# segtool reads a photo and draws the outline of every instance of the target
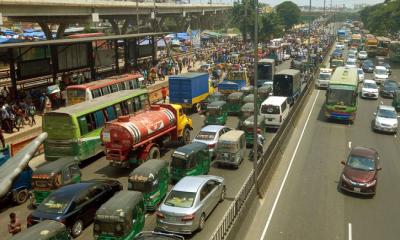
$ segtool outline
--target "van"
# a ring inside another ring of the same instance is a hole
[[[288,116],[290,108],[288,103],[287,101],[287,97],[273,96],[272,96],[268,98],[261,104],[261,108],[260,111],[261,115],[265,117],[265,123],[267,128],[279,128]]]

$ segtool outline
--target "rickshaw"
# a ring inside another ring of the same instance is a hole
[[[253,146],[254,138],[254,134],[253,136],[254,130],[253,132],[254,122],[254,116],[249,116],[243,123],[243,130],[245,131],[245,135],[247,146]],[[265,117],[261,115],[258,115],[257,122],[257,133],[264,137],[265,137],[266,132],[265,131],[266,127],[265,122]]]
[[[395,92],[393,96],[392,105],[396,110],[398,112],[400,112],[400,90],[399,90],[395,91]]]
[[[258,94],[257,99],[258,104],[261,105],[261,103],[269,97],[272,93],[273,92],[271,87],[267,85],[266,85],[259,87],[257,90]]]
[[[171,175],[171,179],[176,182],[182,178],[186,176],[194,176],[207,174],[209,172],[211,161],[211,155],[208,149],[208,144],[198,142],[194,142],[178,148],[177,148],[172,155],[171,165],[170,167]]]
[[[205,126],[206,125],[225,125],[228,115],[227,109],[227,105],[225,101],[216,101],[207,105],[206,117],[204,121]]]
[[[81,172],[79,166],[79,162],[72,157],[64,157],[66,158],[61,158],[55,161],[46,163],[35,170],[33,172],[31,180],[32,188],[32,205],[35,206],[39,205],[44,199],[48,197],[51,192],[58,189],[63,186],[71,184],[81,182]]]
[[[246,96],[253,93],[254,91],[254,87],[250,85],[249,86],[245,86],[240,89],[240,92],[243,92],[245,96]]]
[[[235,114],[239,112],[242,105],[242,101],[244,96],[244,93],[242,92],[236,92],[229,94],[227,98],[227,110],[228,114]]]
[[[15,235],[10,239],[13,240],[34,240],[32,239],[39,240],[71,240],[73,239],[70,235],[68,230],[64,224],[57,221],[51,220],[45,220]]]
[[[243,98],[243,104],[250,103],[254,103],[254,94],[249,94]]]
[[[216,162],[218,166],[231,166],[238,169],[240,164],[243,160],[246,152],[246,143],[245,132],[240,130],[231,130],[221,135],[218,141],[217,148],[216,152],[217,152],[216,158],[215,162]]]
[[[242,106],[239,114],[239,118],[238,129],[242,129],[243,122],[250,116],[252,116],[254,113],[254,103],[247,103]]]
[[[210,94],[205,100],[200,103],[203,111],[207,109],[207,105],[213,102],[218,101],[224,101],[226,96],[219,92],[215,92],[211,94]]]
[[[145,208],[143,194],[137,191],[119,191],[98,209],[94,219],[93,232],[95,240],[131,240],[143,229],[145,221]]]
[[[168,164],[166,161],[157,159],[150,159],[145,162],[132,171],[129,175],[128,180],[128,190],[132,190],[142,192],[143,194],[146,210],[154,210],[161,201],[165,196],[168,190],[169,176],[168,168]]]

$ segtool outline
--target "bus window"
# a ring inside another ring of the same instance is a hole
[[[88,132],[90,132],[96,129],[96,126],[94,118],[92,114],[90,114],[92,113],[88,114],[84,117],[86,117],[87,127]]]
[[[130,114],[136,113],[135,112],[135,107],[132,99],[129,99],[126,101],[128,110]]]
[[[118,85],[119,91],[124,90],[126,90],[126,87],[124,83],[118,83]]]
[[[133,80],[133,84],[135,89],[139,88],[139,81],[137,78]]]
[[[119,103],[114,105],[116,113],[118,117],[123,115],[120,104]]]
[[[135,110],[137,111],[141,110],[141,106],[139,97],[134,97],[133,100],[134,98]]]
[[[105,116],[104,118],[103,111],[101,110],[94,112],[95,121],[96,127],[97,128],[104,126],[105,120]]]
[[[139,96],[140,98],[141,109],[145,109],[149,107],[148,97],[147,94],[143,94]]]
[[[106,120],[110,121],[116,119],[117,115],[115,110],[113,106],[110,106],[106,108],[108,119]]]
[[[110,93],[109,88],[108,87],[104,87],[100,90],[102,90],[102,95],[106,95]]]
[[[116,84],[114,84],[110,86],[111,92],[118,92],[118,85]]]
[[[92,95],[92,98],[96,98],[102,96],[100,89],[95,89],[91,91]]]
[[[134,89],[134,84],[133,80],[129,81],[128,80],[129,88],[130,89],[132,89],[130,90]]]
[[[87,133],[88,133],[88,128],[86,118],[85,116],[82,116],[78,118],[78,121],[80,129],[81,135],[83,135]]]
[[[124,115],[128,115],[129,113],[127,103],[128,102],[124,101],[122,102],[121,103],[122,114]]]

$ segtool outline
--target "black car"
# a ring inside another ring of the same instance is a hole
[[[70,230],[73,237],[79,236],[82,232],[84,228],[92,223],[97,209],[104,203],[111,198],[114,194],[122,189],[121,183],[115,180],[91,180],[62,187],[52,193],[28,216],[27,221],[28,228],[29,227],[47,219],[58,221],[66,225]]]
[[[382,97],[384,97],[393,98],[396,91],[397,90],[399,90],[399,84],[394,80],[385,80],[384,84],[383,85],[380,89],[380,93]]]
[[[365,60],[362,65],[362,68],[364,72],[368,73],[372,73],[374,70],[375,66],[373,62],[368,60]]]

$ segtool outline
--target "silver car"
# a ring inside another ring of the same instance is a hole
[[[225,126],[219,125],[208,125],[204,127],[203,127],[197,135],[193,140],[192,142],[199,142],[207,144],[209,148],[209,150],[211,157],[215,157],[215,150],[220,136],[225,133],[231,130],[231,128]]]
[[[156,229],[159,230],[173,233],[186,234],[190,234],[198,230],[202,230],[204,227],[206,218],[209,216],[218,203],[223,201],[225,197],[226,189],[224,178],[210,175],[201,175],[199,176],[188,176],[183,178],[173,187],[164,200],[156,213],[157,219],[157,224]]]
[[[397,133],[398,125],[398,117],[394,107],[390,106],[383,105],[379,105],[376,112],[374,113],[375,117],[373,121],[373,129],[377,131],[387,132],[392,133]]]

